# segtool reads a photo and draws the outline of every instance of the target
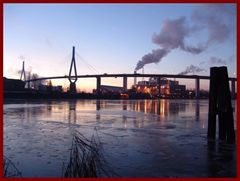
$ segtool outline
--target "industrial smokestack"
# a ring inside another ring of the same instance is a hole
[[[144,74],[144,67],[142,67],[142,74]],[[144,81],[144,77],[142,77],[142,81]]]
[[[134,86],[136,86],[137,81],[137,77],[134,77]],[[138,73],[136,72],[138,71],[134,71],[134,74]]]

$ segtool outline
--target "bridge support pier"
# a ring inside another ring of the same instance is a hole
[[[70,93],[76,93],[76,86],[75,82],[70,82],[70,91],[69,89]]]
[[[125,75],[123,78],[123,88],[126,92],[127,90],[127,77]]]
[[[235,99],[235,81],[233,79],[231,82],[231,95],[232,99]]]
[[[197,78],[195,80],[195,97],[197,100],[200,96],[200,90],[199,92],[200,88],[200,80],[201,79]]]
[[[101,77],[100,76],[96,77],[97,80],[96,85],[96,89],[97,95],[100,95],[101,93]]]

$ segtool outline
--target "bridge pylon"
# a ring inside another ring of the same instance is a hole
[[[25,82],[26,80],[26,74],[25,70],[24,61],[23,61],[21,74],[20,79],[21,80]]]
[[[76,93],[76,86],[77,76],[77,72],[75,58],[75,47],[73,46],[72,58],[69,72],[69,76],[68,78],[70,82],[70,93]]]

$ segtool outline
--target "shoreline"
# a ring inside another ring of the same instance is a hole
[[[16,92],[10,91],[12,92],[4,92],[3,95],[3,99],[56,99],[60,100],[83,99],[92,99],[117,100],[143,100],[147,99],[148,100],[171,99],[178,100],[176,99],[193,100],[198,100],[207,99],[209,98],[205,96],[197,98],[193,97],[151,97],[150,95],[146,94],[136,94],[132,95],[131,93],[128,97],[123,97],[122,98],[120,94],[109,94],[95,95],[91,93],[79,93],[73,94],[56,92],[50,93],[37,92],[19,91],[20,92],[14,91]]]

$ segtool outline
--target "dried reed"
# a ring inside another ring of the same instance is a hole
[[[10,159],[5,156],[4,155],[3,161],[4,177],[12,178],[17,177],[22,177],[22,175],[20,171],[19,171],[15,165]]]
[[[73,139],[70,154],[70,158],[67,167],[64,172],[64,177],[69,178],[78,178],[82,177],[86,178],[99,177],[110,177],[112,176],[114,172],[109,168],[107,163],[103,156],[102,149],[99,139],[98,134],[92,136],[91,140],[87,139],[84,135],[77,131],[74,132]]]

